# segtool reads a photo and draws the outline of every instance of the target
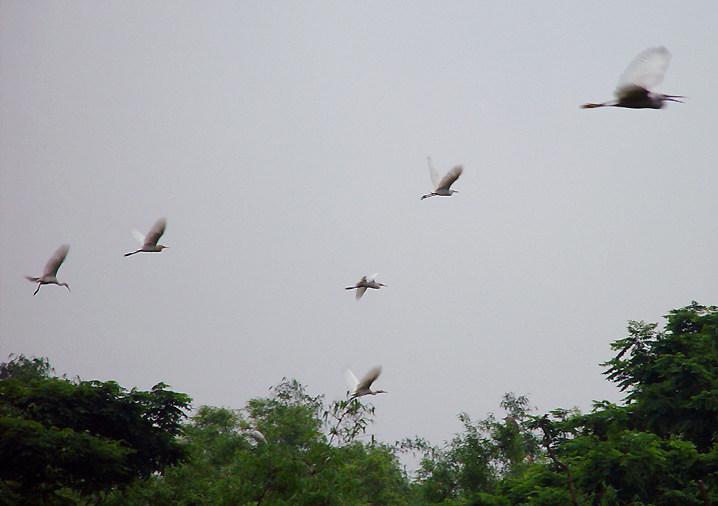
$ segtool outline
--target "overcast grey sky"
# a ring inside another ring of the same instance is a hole
[[[202,404],[239,408],[288,376],[331,400],[344,396],[343,365],[360,374],[380,363],[385,369],[375,386],[390,393],[369,399],[376,407],[375,435],[386,442],[417,434],[439,444],[461,428],[456,415],[463,411],[476,418],[495,411],[504,391],[528,396],[541,412],[559,407],[589,409],[593,399],[620,400],[621,394],[603,378],[599,364],[613,356],[608,343],[625,336],[628,319],[656,321],[669,310],[692,302],[718,304],[717,101],[718,2],[145,2],[0,2],[0,360],[13,353],[48,357],[57,372],[147,389],[162,380]],[[609,100],[621,72],[640,51],[663,44],[674,54],[665,80],[655,91],[690,97],[663,110],[579,109],[581,103]],[[443,171],[459,163],[465,167],[452,198],[418,199],[431,189],[426,155]],[[72,246],[58,277],[73,289],[45,285],[36,296],[24,275],[40,275],[48,258],[62,242]],[[129,229],[147,231],[160,216],[168,219],[164,253],[122,257],[137,248]],[[344,287],[375,271],[388,287],[369,291],[359,303]]]

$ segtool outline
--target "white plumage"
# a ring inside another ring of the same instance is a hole
[[[374,395],[387,392],[380,390],[372,391],[370,388],[372,384],[379,376],[382,370],[381,366],[376,366],[369,371],[362,379],[361,381],[357,379],[356,375],[347,367],[344,368],[344,375],[346,382],[349,387],[352,398],[368,395]]]
[[[55,284],[59,286],[65,286],[69,291],[70,289],[67,283],[58,282],[56,275],[61,265],[64,261],[69,251],[69,245],[64,244],[60,246],[49,260],[44,269],[42,277],[36,277],[26,276],[26,279],[39,284],[33,295],[36,295],[40,289],[41,286],[45,284]]]
[[[459,193],[456,190],[450,189],[451,185],[459,178],[463,170],[463,166],[461,165],[456,166],[449,170],[442,178],[435,167],[431,157],[427,157],[431,179],[434,189],[431,193],[422,196],[421,200],[434,196],[450,196],[454,193]]]
[[[142,246],[141,248],[133,252],[127,253],[123,256],[130,256],[140,252],[160,252],[168,247],[157,243],[164,232],[166,227],[166,220],[161,217],[154,225],[146,236],[142,235],[137,229],[132,229],[132,233],[135,238]]]
[[[346,287],[346,290],[356,289],[356,299],[360,300],[368,288],[377,289],[385,285],[376,281],[376,277],[378,276],[378,272],[369,276],[362,277],[360,281],[354,286]]]

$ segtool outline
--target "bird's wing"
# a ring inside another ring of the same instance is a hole
[[[375,273],[371,275],[364,278],[368,283],[371,283],[375,281],[378,275],[378,273]]]
[[[344,378],[351,392],[355,392],[359,382],[355,374],[346,366],[343,370]]]
[[[133,236],[138,242],[141,245],[143,245],[145,241],[145,237],[138,229],[134,228],[130,230]]]
[[[64,261],[66,257],[69,250],[69,245],[64,244],[60,246],[49,260],[46,265],[44,269],[43,277],[56,277],[57,272],[59,268]]]
[[[362,379],[357,386],[357,390],[369,389],[371,385],[380,375],[382,370],[381,366],[376,366],[369,371]]]
[[[646,98],[649,93],[648,89],[641,86],[629,84],[626,84],[621,87],[615,89],[614,94],[618,100],[634,100],[639,101]]]
[[[623,93],[630,93],[631,89],[637,87],[649,90],[662,82],[666,71],[670,63],[671,55],[669,51],[661,45],[660,47],[650,48],[642,52],[633,60],[622,74],[619,80],[615,93],[618,98],[623,97]]]
[[[248,435],[257,442],[266,442],[266,439],[264,435],[261,431],[254,429],[250,430],[245,433]]]
[[[361,299],[366,291],[367,291],[367,286],[357,287],[356,298],[357,300]]]
[[[433,185],[436,190],[441,180],[440,174],[438,172],[430,156],[427,159],[429,167],[431,180]]]
[[[160,218],[155,224],[145,238],[144,245],[151,245],[155,246],[160,238],[163,234],[165,230],[166,225],[166,221],[164,218]]]
[[[451,169],[446,174],[441,180],[438,185],[436,189],[445,189],[443,190],[449,189],[452,184],[458,179],[461,174],[463,170],[463,165],[458,165]]]

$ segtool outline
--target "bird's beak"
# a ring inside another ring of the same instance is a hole
[[[668,95],[664,95],[664,97],[666,100],[680,103],[683,103],[683,101],[677,99],[682,99],[687,97],[684,96]]]

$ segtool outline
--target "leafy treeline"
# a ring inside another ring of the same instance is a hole
[[[0,504],[209,505],[495,505],[718,505],[718,307],[691,305],[668,313],[663,331],[654,324],[630,321],[627,337],[611,344],[616,356],[604,364],[606,377],[626,393],[625,403],[596,402],[590,414],[561,408],[542,415],[533,414],[528,398],[506,393],[500,405],[507,416],[473,421],[465,414],[458,415],[465,428],[440,448],[418,438],[408,438],[393,445],[380,444],[365,435],[374,418],[374,408],[358,399],[325,402],[322,396],[311,397],[296,380],[284,380],[265,398],[252,399],[242,410],[202,406],[183,424],[190,400],[160,384],[149,392],[127,391],[115,384],[55,378],[47,360],[20,357],[0,366]],[[419,469],[409,477],[397,458],[404,451],[420,456]]]
[[[190,399],[186,395],[168,391],[165,384],[158,384],[149,392],[135,390],[127,391],[114,382],[84,381],[53,377],[48,360],[21,356],[0,366],[0,504],[20,504],[37,505],[74,504],[85,497],[100,500],[103,494],[139,479],[145,479],[186,458],[186,450],[178,438]]]
[[[273,389],[269,398],[251,400],[243,411],[202,406],[186,428],[184,438],[190,459],[187,464],[167,470],[163,476],[141,483],[117,495],[109,504],[196,505],[272,505],[281,504],[304,505],[405,505],[409,484],[398,465],[391,447],[379,444],[365,444],[355,441],[357,423],[371,416],[371,408],[364,407],[357,400],[336,402],[326,411],[320,397],[310,397],[298,382],[286,380]],[[327,441],[336,433],[334,440],[341,444],[333,445]]]

